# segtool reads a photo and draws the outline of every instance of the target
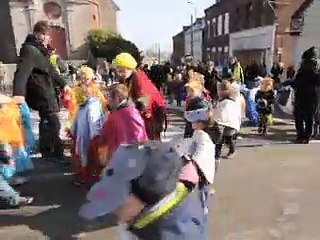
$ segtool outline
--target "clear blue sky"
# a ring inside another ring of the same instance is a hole
[[[191,13],[195,14],[195,8],[198,17],[205,15],[203,10],[213,4],[216,0],[193,0],[194,5],[188,4],[188,0],[113,0],[117,3],[121,10],[118,14],[118,26],[121,33],[124,37],[136,43],[139,48],[144,49],[150,48],[155,44],[159,42],[164,50],[171,50],[172,46],[172,36],[182,30],[182,26],[190,24],[190,17]]]

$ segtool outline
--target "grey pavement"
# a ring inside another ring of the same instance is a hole
[[[244,129],[244,138],[238,141],[238,146],[243,141],[268,141],[275,144],[261,144],[254,147],[239,147],[235,159],[222,161],[214,185],[216,194],[211,197],[209,211],[209,239],[220,240],[316,240],[320,239],[320,230],[318,226],[320,193],[318,186],[320,176],[318,172],[319,166],[318,148],[316,144],[306,145],[297,145],[289,144],[285,141],[280,144],[284,136],[290,138],[293,133],[293,126],[287,125],[278,125],[270,133],[271,139],[259,139],[254,134],[255,129]],[[60,240],[78,239],[91,240],[109,240],[118,239],[118,230],[103,218],[94,224],[82,223],[77,214],[79,207],[84,201],[87,189],[78,188],[72,185],[72,176],[70,172],[54,163],[35,158],[36,170],[31,175],[31,181],[27,184],[18,188],[21,193],[35,196],[35,201],[32,206],[14,210],[0,210],[0,240],[43,240],[47,239]],[[166,136],[167,140],[181,137],[184,124],[181,116],[172,111],[169,117],[170,128]]]

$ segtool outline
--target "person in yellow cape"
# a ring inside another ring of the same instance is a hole
[[[13,147],[20,147],[24,144],[21,121],[20,116],[20,111],[18,105],[10,98],[1,94],[0,95],[0,209],[5,208],[14,208],[19,207],[24,205],[28,205],[32,203],[33,199],[32,197],[23,197],[10,186],[9,181],[11,181],[16,171],[16,166],[15,162],[13,158]]]
[[[17,147],[20,147],[24,145],[23,135],[22,131],[22,127],[20,117],[20,111],[18,106],[11,98],[4,95],[0,94],[0,139],[2,142],[6,142],[11,144]]]
[[[88,95],[92,96],[96,96],[99,100],[101,104],[103,109],[106,109],[107,103],[106,99],[99,87],[94,81],[95,75],[93,69],[87,66],[82,66],[80,69],[80,85],[73,87],[69,93],[64,96],[65,105],[69,113],[69,120],[66,128],[70,128],[76,116],[79,106],[86,102]]]

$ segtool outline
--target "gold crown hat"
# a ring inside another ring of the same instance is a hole
[[[262,79],[260,83],[261,87],[261,90],[266,91],[273,90],[274,86],[274,80],[271,78],[267,77],[267,78]]]
[[[95,77],[95,73],[94,73],[93,69],[87,66],[82,66],[79,71],[79,75],[82,77],[86,78],[87,79],[93,79]]]
[[[128,53],[120,53],[120,54],[116,56],[112,63],[115,67],[119,67],[126,68],[132,70],[136,69],[137,65],[138,65],[137,62],[133,56]]]
[[[188,73],[189,78],[189,82],[184,86],[191,88],[190,89],[201,91],[203,89],[204,81],[204,76],[202,74],[195,72],[192,70],[191,69]]]

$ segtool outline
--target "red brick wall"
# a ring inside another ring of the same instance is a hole
[[[286,67],[294,63],[294,58],[292,49],[294,48],[293,41],[293,37],[289,34],[291,18],[292,16],[305,1],[306,0],[288,0],[284,2],[290,3],[288,5],[284,5],[280,6],[276,9],[276,20],[275,20],[277,24],[276,41],[275,46],[276,49],[282,48],[282,55],[280,56],[276,54],[275,53],[274,59],[277,60],[282,59],[280,60],[284,63]]]

